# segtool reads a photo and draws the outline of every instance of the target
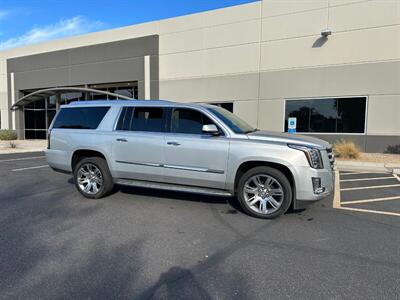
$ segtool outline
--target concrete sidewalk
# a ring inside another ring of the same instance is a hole
[[[350,170],[365,171],[388,172],[396,174],[400,174],[400,163],[381,163],[371,162],[355,161],[341,160],[337,160],[336,165],[339,170]]]
[[[0,154],[16,153],[33,152],[44,151],[47,147],[47,140],[16,140],[12,141],[0,141]],[[10,147],[12,142],[16,147],[14,148]]]

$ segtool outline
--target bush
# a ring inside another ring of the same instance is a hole
[[[399,145],[388,146],[386,150],[385,149],[385,153],[390,154],[400,154],[400,144],[397,144]]]
[[[360,149],[353,141],[341,140],[340,141],[334,144],[333,149],[336,157],[340,158],[351,159],[357,159],[360,155]]]
[[[0,140],[7,140],[5,141],[15,140],[17,139],[17,135],[16,131],[10,130],[0,130]]]

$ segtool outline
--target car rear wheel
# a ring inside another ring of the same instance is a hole
[[[261,166],[252,169],[248,171],[240,178],[237,191],[238,199],[243,209],[249,214],[255,217],[267,219],[275,218],[285,213],[290,206],[292,199],[292,188],[288,180],[284,174],[278,170],[270,167]]]
[[[109,170],[106,162],[104,159],[97,157],[90,158],[84,158],[77,163],[74,169],[74,179],[76,187],[81,194],[86,198],[95,199],[101,198],[107,195],[112,191],[113,187],[113,179]]]

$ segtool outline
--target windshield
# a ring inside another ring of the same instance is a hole
[[[243,120],[238,117],[232,113],[220,107],[216,106],[214,107],[207,107],[207,111],[208,110],[215,115],[222,121],[234,132],[240,134],[245,134],[256,131],[257,129],[248,124]]]

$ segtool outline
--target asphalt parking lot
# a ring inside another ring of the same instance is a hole
[[[348,172],[341,173],[339,208],[334,208],[336,200],[328,199],[317,203],[304,211],[289,213],[275,220],[267,221],[249,217],[240,211],[233,199],[128,188],[122,188],[110,197],[99,200],[89,200],[82,198],[73,185],[70,176],[53,172],[47,166],[42,153],[0,155],[0,299],[119,298],[142,299],[306,299],[314,298],[334,299],[397,299],[400,294],[400,220],[399,211],[400,183],[390,174],[359,175]],[[394,199],[379,201],[375,200],[390,197]],[[375,179],[349,181],[369,177]],[[374,188],[378,183],[387,187]],[[369,211],[390,212],[384,214]]]
[[[368,213],[396,216],[400,217],[400,178],[396,175],[388,173],[358,172],[356,171],[340,171],[340,205],[342,209]]]

